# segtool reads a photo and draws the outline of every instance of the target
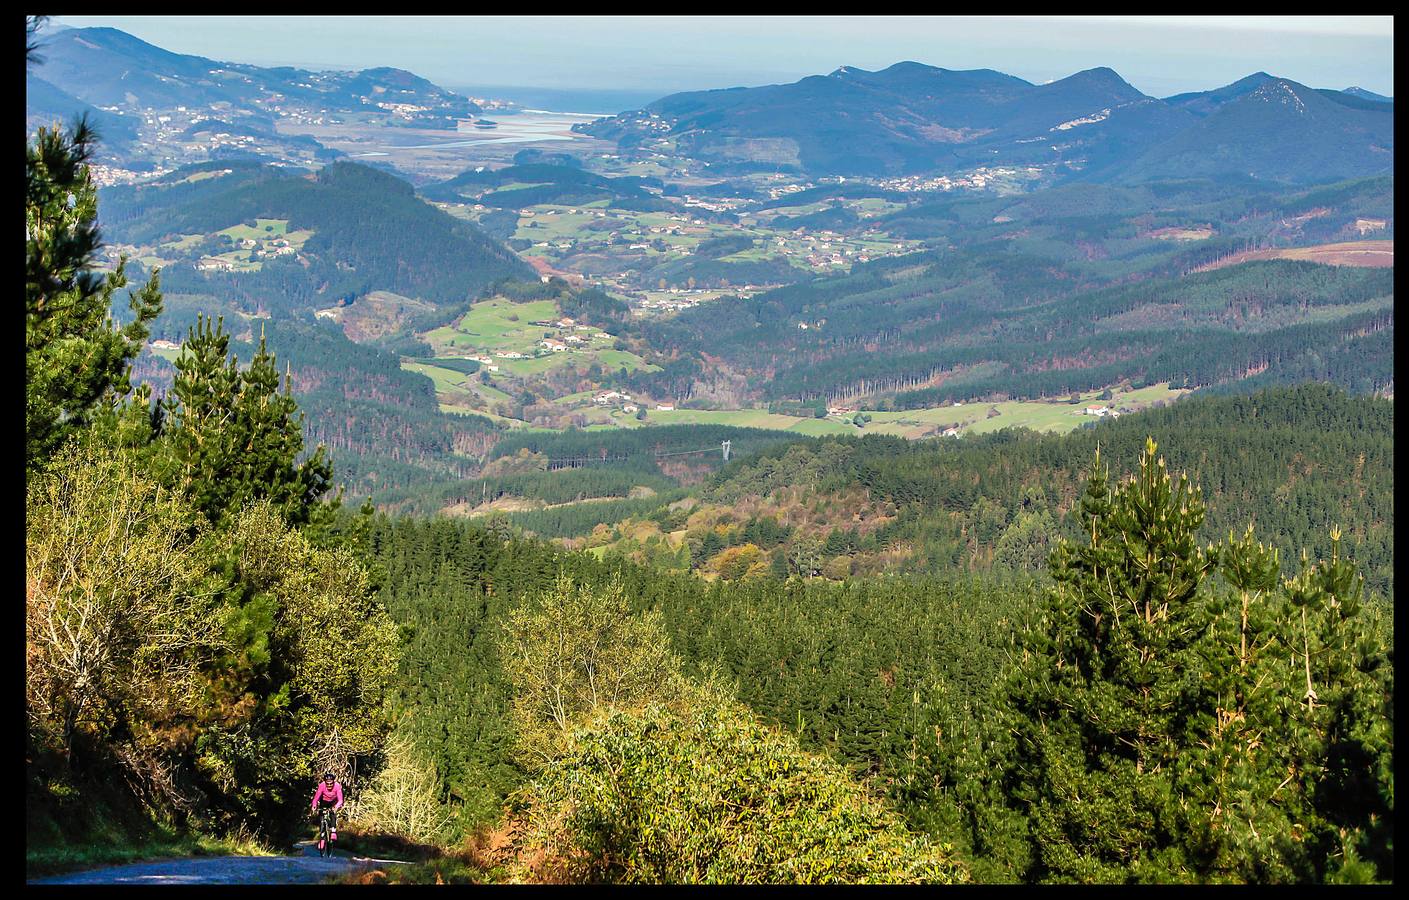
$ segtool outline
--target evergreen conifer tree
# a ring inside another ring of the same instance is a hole
[[[1020,634],[1021,654],[1002,691],[1013,741],[999,780],[1008,804],[1028,817],[1029,880],[1100,882],[1367,880],[1392,876],[1393,797],[1391,717],[1392,672],[1385,642],[1363,615],[1359,574],[1340,554],[1336,532],[1330,559],[1313,565],[1305,560],[1296,578],[1281,578],[1277,554],[1247,536],[1200,549],[1194,537],[1205,516],[1203,502],[1185,477],[1173,481],[1148,440],[1137,474],[1112,492],[1098,454],[1081,505],[1082,541],[1061,543],[1052,560],[1053,585],[1038,615]]]
[[[229,351],[229,335],[224,332],[222,319],[213,324],[202,316],[188,334],[171,391],[164,402],[165,429],[158,455],[164,476],[179,486],[214,524],[235,514],[250,500],[268,499],[290,525],[305,525],[316,517],[318,500],[330,489],[331,466],[321,445],[303,462],[302,418],[286,377],[281,391],[275,358],[267,351],[263,334],[251,364],[242,371]]]
[[[128,296],[133,319],[122,327],[111,318],[113,294],[127,284],[125,259],[106,276],[93,270],[100,242],[95,189],[88,166],[98,135],[81,117],[68,132],[42,127],[26,153],[26,470],[35,471],[71,433],[87,424],[106,401],[129,392],[130,361],[138,354],[163,303],[155,270],[144,287]]]

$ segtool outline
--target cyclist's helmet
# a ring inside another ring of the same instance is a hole
[[[323,775],[323,779],[326,781],[331,781],[335,780],[334,772],[330,771],[326,771]]]

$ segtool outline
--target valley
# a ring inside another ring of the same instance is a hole
[[[1351,71],[1384,88],[1391,18],[969,17],[61,17],[26,18],[26,878],[123,881],[132,868],[73,871],[170,855],[356,855],[357,866],[264,859],[250,877],[368,884],[1393,883],[1395,198],[1393,98],[1358,87],[1314,86]],[[905,59],[921,45],[927,59],[1004,67],[955,69]]]

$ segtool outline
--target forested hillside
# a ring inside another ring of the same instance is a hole
[[[1206,856],[1198,837],[1219,814],[1217,797],[1234,787],[1219,780],[1201,782],[1197,812],[1178,813],[1160,798],[1171,777],[1186,782],[1200,766],[1140,772],[1134,751],[1105,750],[1092,763],[1111,774],[1087,787],[1110,796],[1120,820],[1117,847],[1085,842],[1081,804],[1061,790],[1035,803],[1018,778],[1032,778],[1023,742],[1041,702],[1030,680],[1053,654],[1075,652],[1051,641],[1086,632],[1092,618],[1066,612],[1061,589],[1043,589],[1025,577],[1003,581],[970,577],[847,581],[792,579],[710,583],[578,555],[449,522],[378,521],[366,539],[385,567],[382,595],[394,617],[413,627],[399,702],[407,733],[439,776],[460,817],[458,826],[493,818],[503,798],[536,776],[515,754],[513,680],[503,669],[499,624],[514,617],[520,598],[617,589],[642,616],[657,616],[674,652],[700,677],[722,669],[741,699],[803,744],[874,780],[906,814],[911,826],[962,848],[975,877],[998,880],[1197,880],[1363,878],[1377,865],[1381,878],[1392,869],[1384,829],[1392,800],[1371,790],[1343,803],[1311,800],[1309,793],[1292,802],[1317,804],[1318,813],[1282,818],[1275,806],[1241,799],[1249,814],[1262,818],[1251,827],[1293,829],[1298,821],[1369,822],[1337,837],[1334,825],[1321,826],[1315,846],[1296,851],[1244,846],[1237,834],[1216,838],[1223,850]],[[1190,566],[1178,600],[1149,620],[1156,627],[1174,616],[1214,616],[1207,646],[1165,642],[1171,654],[1214,653],[1232,627],[1229,662],[1209,663],[1222,677],[1236,676],[1240,659],[1261,659],[1265,646],[1248,629],[1290,629],[1300,607],[1284,599],[1272,600],[1269,572],[1293,573],[1250,539],[1227,537],[1205,559],[1196,539],[1203,508],[1174,489],[1148,446],[1134,482],[1122,480],[1114,498],[1097,468],[1080,501],[1086,538],[1061,541],[1052,572],[1057,584],[1076,583],[1081,591],[1098,589],[1077,579],[1094,529],[1122,529],[1127,540],[1161,540],[1161,560]],[[1331,636],[1341,615],[1371,642],[1388,640],[1388,608],[1372,597],[1361,597],[1344,562],[1348,554],[1336,543],[1323,563],[1290,581],[1278,599],[1298,590],[1335,590],[1340,606],[1315,602],[1318,642],[1350,651],[1346,639]],[[1317,753],[1336,708],[1326,685],[1317,686],[1321,702],[1297,706],[1301,667],[1266,670],[1292,682],[1258,701],[1270,724],[1288,715],[1311,729],[1282,747],[1283,753]],[[1333,696],[1387,703],[1390,676],[1384,657],[1356,657],[1351,669],[1316,669],[1318,679],[1339,679]],[[1139,672],[1089,670],[1090,691],[1128,691],[1137,705],[1143,684],[1172,690],[1184,670],[1171,663]],[[1237,754],[1236,745],[1210,747],[1199,736],[1213,714],[1180,732],[1168,718],[1152,718],[1142,740],[1189,753]],[[1120,625],[1120,606],[1093,618],[1096,628],[1105,624],[1114,652],[1133,653],[1157,634]],[[1286,771],[1260,754],[1241,763],[1237,782],[1261,798]],[[1357,761],[1331,777],[1355,780],[1355,766],[1384,766],[1390,747],[1387,731],[1365,733]],[[1121,551],[1119,531],[1099,566],[1137,593],[1144,571]],[[1047,815],[1060,816],[1082,856],[1062,856],[1044,828]],[[605,811],[592,827],[598,840],[632,834],[627,820]],[[1179,516],[1166,537],[1153,524],[1136,524],[1137,498],[1152,504],[1147,514]],[[1239,652],[1237,608],[1257,599],[1255,626],[1245,625]],[[1066,765],[1079,752],[1069,746],[1038,770]],[[1135,723],[1097,721],[1096,729],[1136,729]],[[1139,822],[1170,821],[1170,831],[1151,832]],[[643,771],[635,791],[655,790]],[[1008,722],[1018,729],[1018,743],[1003,735]],[[1118,451],[1104,450],[1102,462],[1119,458]],[[1123,615],[1146,616],[1137,603]]]
[[[417,198],[411,185],[394,176],[351,163],[335,163],[314,174],[256,164],[224,161],[186,168],[149,183],[112,188],[103,193],[102,220],[107,238],[125,244],[158,244],[190,235],[206,237],[214,253],[232,249],[234,240],[222,244],[215,233],[258,219],[284,219],[289,229],[312,231],[298,253],[267,260],[256,271],[199,270],[194,261],[173,263],[164,270],[164,283],[172,292],[213,294],[253,312],[260,309],[282,316],[345,303],[374,290],[385,290],[441,305],[465,302],[494,282],[507,277],[533,276],[530,267],[474,226],[437,210]]]
[[[124,324],[111,318],[114,294],[128,283],[125,269],[97,277],[96,192],[88,165],[94,135],[80,126],[71,132],[42,130],[27,150],[26,457],[26,807],[29,865],[43,869],[170,851],[176,846],[234,842],[283,842],[300,824],[305,784],[321,766],[347,771],[376,763],[389,723],[378,713],[400,653],[394,625],[369,591],[369,572],[336,529],[337,503],[327,500],[332,473],[323,447],[305,448],[301,413],[263,340],[243,366],[229,354],[228,335],[203,320],[192,330],[168,390],[157,400],[148,384],[132,384],[132,365],[164,303],[156,276],[133,293]]]
[[[642,188],[642,178],[607,178],[584,171],[578,166],[526,163],[493,170],[470,170],[444,182],[422,187],[420,192],[426,199],[448,201],[472,200],[490,207],[516,209],[541,204],[585,205],[603,200],[618,209],[651,210],[671,207]]]
[[[702,306],[645,327],[651,345],[678,349],[680,355],[659,373],[635,375],[636,384],[686,397],[742,376],[758,398],[849,401],[875,408],[919,408],[959,400],[1057,397],[1121,383],[1215,386],[1256,378],[1252,386],[1329,380],[1360,393],[1392,387],[1393,269],[1362,269],[1288,260],[1256,261],[1217,267],[1235,254],[1266,243],[1343,239],[1364,216],[1386,215],[1393,180],[1373,179],[1295,193],[1268,194],[1263,188],[1220,189],[1214,182],[1171,182],[1132,189],[1080,184],[1009,198],[949,198],[889,213],[892,228],[948,246],[899,257],[856,263],[849,273],[782,287],[733,304],[727,319]],[[1186,228],[1206,239],[1188,245],[1157,237]]]
[[[616,524],[594,527],[594,521],[611,522],[605,509],[597,520],[583,504],[575,520],[563,513],[557,518],[578,528],[565,533],[551,521],[519,519],[526,529],[540,523],[544,537],[569,537],[669,569],[688,570],[732,580],[759,573],[821,575],[837,580],[896,572],[939,573],[953,571],[1041,573],[1055,541],[1079,535],[1076,509],[1085,471],[1097,449],[1118,456],[1133,456],[1148,434],[1158,437],[1171,465],[1201,486],[1208,509],[1202,539],[1213,541],[1254,523],[1286,555],[1303,548],[1328,552],[1330,527],[1338,527],[1372,589],[1393,596],[1393,401],[1348,394],[1317,384],[1224,398],[1195,396],[1169,407],[1103,422],[1069,435],[1039,435],[1008,430],[972,437],[914,442],[890,437],[830,438],[776,445],[725,466],[687,501],[669,498]]]

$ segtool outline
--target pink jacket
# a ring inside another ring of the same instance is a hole
[[[329,789],[324,782],[320,782],[315,792],[311,805],[311,810],[316,811],[321,801],[328,800],[334,801],[334,810],[340,810],[344,803],[341,783],[337,782]]]

